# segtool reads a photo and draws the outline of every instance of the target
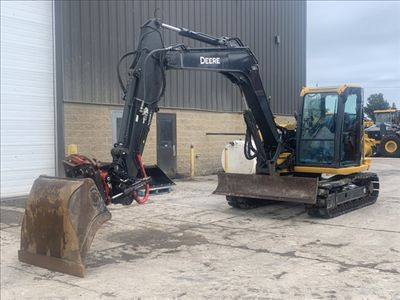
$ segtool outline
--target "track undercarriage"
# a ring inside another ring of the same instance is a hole
[[[378,197],[379,191],[379,179],[376,173],[369,172],[364,172],[340,179],[333,177],[332,179],[320,181],[318,190],[317,203],[314,205],[306,205],[306,210],[310,216],[313,216],[325,218],[332,218],[360,208],[375,203]]]
[[[379,179],[376,173],[368,172],[361,173],[347,176],[335,176],[328,179],[323,179],[318,182],[318,190],[316,204],[305,204],[305,209],[310,216],[324,218],[332,218],[375,203],[378,197],[379,191]],[[270,204],[274,202],[270,200],[231,196],[226,196],[229,205],[235,208],[246,209],[256,208]]]

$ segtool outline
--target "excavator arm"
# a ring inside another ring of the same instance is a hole
[[[274,174],[277,157],[284,149],[271,109],[260,78],[258,62],[251,50],[243,45],[238,38],[218,38],[165,24],[156,19],[151,19],[142,26],[138,49],[133,53],[134,59],[130,69],[127,87],[122,86],[125,104],[118,141],[111,152],[113,159],[107,170],[112,188],[111,198],[114,202],[121,198],[128,197],[137,189],[148,183],[148,179],[141,169],[141,157],[154,113],[158,111],[157,105],[165,90],[165,83],[166,71],[173,69],[178,70],[211,71],[221,73],[240,88],[250,110],[245,118],[248,127],[253,127],[252,136],[257,146],[259,169],[264,169],[265,174]],[[213,46],[206,48],[189,48],[183,45],[164,47],[161,32],[162,28],[177,31],[180,35],[203,42]]]
[[[205,48],[189,49],[182,46],[178,48],[173,48],[166,53],[165,58],[165,65],[166,69],[192,70],[199,71],[214,71],[222,74],[232,82],[238,86],[244,95],[247,104],[253,115],[264,141],[264,151],[268,153],[280,144],[280,136],[266,95],[260,78],[258,62],[249,48],[245,47],[209,48]],[[267,158],[271,160],[272,156]]]

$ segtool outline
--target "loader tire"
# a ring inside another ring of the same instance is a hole
[[[399,158],[400,156],[400,138],[398,135],[394,134],[390,134],[382,138],[380,145],[380,153],[382,156],[395,158]]]
[[[261,199],[248,198],[242,197],[230,196],[226,196],[227,201],[230,206],[234,208],[243,209],[251,209],[259,207],[266,205],[265,201]]]

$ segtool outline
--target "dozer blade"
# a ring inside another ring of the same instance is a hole
[[[83,277],[85,273],[85,259],[95,234],[101,225],[112,217],[107,208],[93,180],[89,179],[74,179],[40,176],[33,184],[26,206],[21,232],[21,248],[18,255],[20,261],[48,269],[73,275]]]
[[[311,178],[287,176],[275,176],[248,174],[220,173],[218,176],[218,185],[216,189],[213,193],[215,194],[240,197],[264,199],[280,201],[294,202],[312,204],[316,203],[318,182],[316,178]]]

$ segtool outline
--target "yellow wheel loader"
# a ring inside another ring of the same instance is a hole
[[[158,102],[164,94],[167,70],[185,70],[219,72],[242,90],[249,109],[244,112],[244,120],[247,126],[245,148],[246,159],[257,159],[255,174],[241,174],[223,173],[218,176],[218,186],[214,193],[226,195],[229,205],[240,207],[265,199],[303,203],[310,216],[333,217],[376,202],[379,186],[377,174],[364,172],[370,167],[370,161],[364,156],[363,129],[363,93],[361,88],[352,86],[324,89],[303,88],[296,128],[276,124],[260,77],[258,61],[251,50],[243,44],[239,38],[217,37],[162,23],[159,19],[151,19],[142,26],[137,49],[124,55],[119,62],[129,56],[133,57],[126,84],[117,72],[125,103],[118,141],[111,150],[112,162],[102,163],[78,154],[67,157],[64,162],[66,178],[40,177],[34,183],[27,203],[22,229],[19,259],[25,262],[58,271],[80,276],[84,275],[85,258],[93,238],[100,225],[111,217],[105,205],[118,204],[130,205],[134,200],[141,204],[145,203],[149,195],[149,184],[152,179],[146,172],[141,157],[154,113],[158,111]],[[191,48],[183,44],[165,46],[162,37],[162,29],[172,30],[185,37],[205,43],[209,47]]]
[[[382,110],[374,110],[375,124],[365,129],[365,133],[367,134],[369,139],[372,140],[375,145],[374,148],[374,153],[379,156],[398,158],[400,157],[400,111],[395,109],[386,109]]]

